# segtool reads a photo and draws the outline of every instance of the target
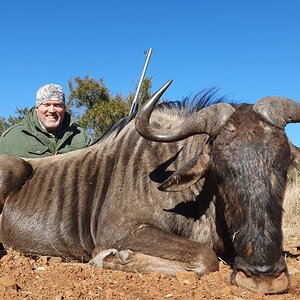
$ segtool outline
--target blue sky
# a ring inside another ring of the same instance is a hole
[[[7,117],[14,114],[17,107],[30,107],[34,105],[36,90],[45,83],[57,83],[62,85],[68,94],[67,82],[75,76],[85,77],[89,75],[96,79],[103,78],[106,85],[112,93],[127,95],[137,85],[145,60],[144,50],[153,49],[149,66],[146,75],[153,77],[153,92],[170,79],[175,80],[164,96],[171,100],[180,100],[184,97],[195,94],[201,89],[214,86],[221,89],[221,93],[236,102],[253,103],[265,96],[285,96],[300,102],[300,1],[296,0],[243,0],[212,0],[208,1],[194,0],[177,1],[171,0],[154,0],[150,1],[134,0],[39,1],[3,0],[0,5],[0,32],[1,36],[0,59],[1,109],[0,116]],[[294,144],[300,147],[300,124],[287,125],[286,131]]]

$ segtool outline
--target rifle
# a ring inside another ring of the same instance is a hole
[[[135,94],[133,102],[131,106],[130,111],[128,115],[129,116],[130,116],[136,112],[138,111],[138,101],[137,103],[139,93],[142,85],[147,68],[151,56],[152,50],[152,48],[151,48],[147,51],[146,49],[145,54],[147,55],[143,70],[141,75],[139,83]]]

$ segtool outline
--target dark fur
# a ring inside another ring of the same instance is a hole
[[[232,117],[230,123],[239,130],[232,132],[224,128],[213,143],[212,152],[212,170],[216,178],[217,186],[226,205],[226,219],[231,233],[234,237],[234,243],[238,258],[236,267],[254,273],[262,272],[273,274],[282,270],[286,267],[282,260],[282,234],[281,227],[283,209],[282,205],[287,177],[287,173],[290,163],[290,150],[286,136],[284,132],[268,124],[251,110],[251,105],[239,105],[236,112]]]

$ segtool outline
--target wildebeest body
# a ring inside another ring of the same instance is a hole
[[[275,125],[267,105],[265,116],[260,102],[256,105],[217,105],[199,114],[186,117],[168,110],[157,110],[150,125],[142,125],[148,117],[137,117],[136,125],[143,138],[137,132],[132,121],[117,134],[113,132],[91,147],[55,157],[29,160],[4,155],[0,157],[0,194],[3,205],[1,225],[1,241],[6,245],[27,254],[59,256],[71,260],[90,261],[94,265],[115,269],[140,272],[161,271],[172,275],[181,270],[191,270],[200,275],[218,269],[217,255],[236,254],[234,282],[243,287],[261,290],[268,293],[280,292],[287,288],[286,265],[282,256],[282,204],[287,177],[287,171],[292,161],[299,159],[299,154],[289,142],[283,130],[286,120],[300,121],[300,115],[295,117],[290,113]],[[253,282],[249,275],[263,277],[263,284]],[[177,139],[176,130],[182,137]],[[291,100],[284,100],[288,105]],[[147,104],[144,110],[149,111]]]
[[[118,241],[143,224],[152,224],[164,230],[173,232],[215,247],[220,240],[215,231],[214,213],[215,209],[213,203],[209,204],[207,200],[196,199],[197,187],[178,193],[170,193],[166,198],[166,193],[155,189],[156,181],[161,181],[167,177],[170,171],[162,171],[170,163],[174,171],[179,167],[178,158],[183,161],[188,161],[192,153],[199,151],[190,146],[190,140],[196,140],[194,148],[202,143],[203,137],[194,137],[176,144],[165,144],[161,145],[147,141],[139,136],[134,129],[134,124],[130,124],[116,139],[111,138],[90,148],[51,158],[33,160],[29,161],[33,168],[33,173],[20,190],[7,198],[3,209],[2,232],[2,240],[4,244],[25,253],[51,255],[61,255],[66,258],[71,259],[89,260],[96,243],[103,248],[113,248],[118,246]],[[198,186],[204,184],[199,181]],[[210,209],[205,208],[210,204]]]

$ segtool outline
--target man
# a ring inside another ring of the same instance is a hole
[[[0,154],[10,154],[21,157],[28,158],[35,158],[60,154],[86,147],[91,143],[90,138],[80,125],[75,123],[72,117],[65,109],[65,95],[61,86],[56,84],[47,84],[38,89],[36,96],[36,105],[30,110],[21,123],[13,126],[6,130],[2,135],[0,139]]]

